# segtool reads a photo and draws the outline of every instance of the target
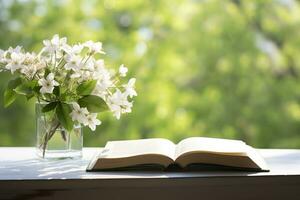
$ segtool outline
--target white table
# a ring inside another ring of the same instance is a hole
[[[187,172],[86,172],[85,169],[90,159],[95,153],[100,151],[100,148],[85,148],[83,152],[83,158],[78,160],[44,160],[38,159],[35,155],[34,148],[18,148],[2,147],[0,150],[0,199],[33,199],[37,198],[48,199],[58,198],[59,199],[84,199],[88,200],[93,199],[163,199],[189,199],[197,197],[200,199],[224,199],[228,198],[235,199],[295,199],[300,198],[300,150],[286,150],[264,149],[260,150],[271,170],[270,172],[263,172],[259,173],[249,172],[234,172],[228,171],[212,172],[207,171]]]

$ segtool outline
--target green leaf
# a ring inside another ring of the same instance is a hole
[[[38,85],[38,81],[36,80],[32,80],[28,82],[27,81],[28,86],[32,88],[37,87],[35,86],[40,86]]]
[[[33,93],[26,95],[26,99],[29,100],[34,97],[34,93]]]
[[[36,94],[40,94],[40,90],[42,87],[43,86],[38,86],[38,85],[34,87],[33,86],[33,90]]]
[[[10,80],[8,84],[7,88],[4,93],[4,107],[7,107],[15,101],[16,97],[16,92],[13,90],[17,87],[22,84],[22,79],[20,78],[15,78],[17,79]]]
[[[16,97],[16,93],[12,90],[7,88],[4,93],[4,107],[7,107],[15,101]]]
[[[86,107],[90,112],[94,112],[95,113],[104,111],[108,109],[108,107],[106,103],[101,97],[93,95],[87,95],[78,100],[78,104],[82,107]]]
[[[51,72],[49,68],[47,66],[45,69],[44,78],[46,78]]]
[[[57,98],[60,94],[60,87],[59,86],[55,86],[53,92],[53,94],[57,96]]]
[[[51,102],[49,103],[42,108],[42,111],[43,113],[48,112],[55,109],[58,103],[59,102]]]
[[[32,80],[30,81],[24,82],[16,87],[15,89],[14,87],[14,90],[17,94],[26,95],[27,99],[29,99],[33,97],[37,87],[39,87],[38,84],[37,80]]]
[[[34,92],[33,91],[30,84],[26,83],[24,83],[20,85],[13,90],[18,94],[25,95],[30,95]]]
[[[22,80],[20,77],[9,81],[7,88],[11,90],[15,89],[16,87],[22,84]]]
[[[91,94],[95,87],[97,82],[96,80],[92,80],[84,82],[82,84],[77,87],[77,94],[82,96]]]
[[[59,102],[57,105],[56,110],[56,114],[61,124],[67,131],[71,131],[73,128],[73,122],[70,116],[70,114],[72,110],[70,107],[70,105],[63,103]]]

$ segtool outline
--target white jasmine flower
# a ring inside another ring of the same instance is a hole
[[[44,67],[48,67],[47,66],[45,62],[42,61],[44,60],[39,60],[36,64],[35,62],[35,66],[37,70],[37,71],[46,68]]]
[[[43,94],[48,93],[52,93],[54,88],[54,86],[58,86],[60,84],[54,80],[54,75],[53,73],[49,73],[47,77],[45,78],[47,79],[43,78],[38,81],[38,84],[43,87],[40,90],[41,93]]]
[[[73,79],[80,78],[82,75],[82,71],[80,70],[76,71],[75,71],[71,74],[70,78]],[[78,82],[83,82],[80,80],[78,80]]]
[[[50,53],[50,54],[60,51],[62,47],[66,45],[67,40],[66,37],[61,38],[60,39],[58,34],[56,34],[56,36],[55,34],[51,40],[44,40],[43,42],[44,46],[43,51],[46,52]]]
[[[101,85],[106,88],[114,86],[113,85],[113,83],[111,79],[111,75],[107,70],[103,70],[102,76],[100,80]]]
[[[117,119],[119,120],[121,115],[121,107],[120,106],[115,104],[111,104],[110,107],[110,108],[113,113],[113,114],[116,118]]]
[[[114,87],[114,86],[113,82],[109,79],[104,77],[103,79],[99,80],[98,81],[92,94],[95,95],[99,96],[104,99],[105,99],[107,94],[108,94],[108,89]]]
[[[38,59],[35,53],[26,53],[24,57],[24,64],[28,65],[31,64],[35,64],[33,63],[37,62]]]
[[[1,59],[4,55],[5,51],[1,49],[0,50],[0,57]]]
[[[88,41],[84,43],[83,46],[87,47],[89,50],[91,54],[93,54],[97,53],[106,54],[104,53],[106,52],[102,51],[102,44],[103,43],[99,42]]]
[[[95,59],[92,58],[88,59],[88,60],[84,62],[85,63],[81,65],[83,65],[82,68],[91,72],[95,71],[94,70],[94,63],[96,62],[92,61]]]
[[[6,62],[8,62],[5,68],[11,71],[12,74],[17,70],[23,67],[23,63],[25,58],[24,54],[20,53],[18,53],[12,52],[10,56],[10,59]]]
[[[16,46],[15,48],[9,47],[9,50],[8,48],[7,53],[11,54],[14,53],[21,53],[22,49],[22,46]]]
[[[76,54],[80,54],[84,47],[82,44],[76,44],[78,45],[73,45],[72,48],[72,52],[70,53]]]
[[[106,95],[108,94],[107,90],[100,85],[97,84],[92,93],[92,95],[95,95],[100,97],[104,99],[106,99]]]
[[[102,79],[103,74],[106,73],[107,70],[105,69],[104,60],[100,59],[101,60],[92,60],[93,62],[94,79]]]
[[[25,65],[20,71],[20,72],[30,79],[32,79],[36,73],[37,72],[37,68],[36,65],[32,64],[33,65]]]
[[[135,78],[131,78],[128,82],[128,83],[123,85],[123,86],[125,89],[125,94],[127,94],[131,99],[133,96],[137,96],[137,93],[134,88],[135,83],[136,79]]]
[[[71,75],[71,78],[75,78],[76,76],[78,78],[77,82],[80,83],[84,81],[91,80],[92,74],[90,71],[82,70],[80,70]]]
[[[0,63],[4,63],[5,61],[5,51],[1,49],[0,50]]]
[[[103,70],[105,67],[104,60],[102,59],[98,59],[100,60],[94,60],[94,70],[97,71]]]
[[[121,77],[125,77],[128,71],[128,68],[123,65],[125,64],[122,64],[119,68],[119,72]]]
[[[82,44],[78,44],[71,46],[70,46],[66,44],[63,48],[64,51],[68,54],[72,55],[76,55],[80,54],[84,47]]]
[[[5,51],[1,49],[0,50],[0,64],[3,63],[4,64],[6,62],[5,57]],[[0,72],[4,71],[3,70],[3,66],[0,65]]]
[[[113,95],[108,98],[108,102],[109,102],[108,104],[110,108],[110,109],[113,113],[113,114],[117,119],[121,119],[120,118],[122,110],[121,106],[119,105],[122,105],[122,99],[123,97],[121,92],[119,91],[121,90],[117,90]]]
[[[100,59],[101,60],[94,61],[94,66],[93,77],[91,77],[95,80],[98,80],[95,88],[92,94],[105,98],[105,97],[107,93],[107,89],[114,86],[113,82],[111,79],[111,73],[105,68],[104,61]]]
[[[87,115],[86,118],[87,119],[86,123],[84,123],[85,126],[89,126],[89,127],[93,132],[96,128],[96,126],[101,124],[101,121],[97,119],[97,113],[91,113]]]
[[[73,104],[72,102],[73,109],[71,113],[70,114],[71,117],[73,121],[77,121],[76,120],[80,123],[86,124],[87,122],[87,115],[89,115],[89,113],[86,107],[82,108],[77,104],[79,103],[74,102]]]
[[[24,62],[24,66],[21,68],[20,72],[26,76],[27,78],[32,79],[34,75],[35,75],[37,71],[37,67],[40,67],[39,62],[35,54],[33,53],[27,53],[26,52]]]
[[[115,93],[113,95],[108,97],[108,104],[110,108],[110,109],[113,113],[114,116],[119,120],[122,113],[127,113],[131,112],[132,103],[127,100],[127,94],[123,93],[119,90],[117,89]]]
[[[68,70],[72,69],[74,71],[78,71],[81,67],[81,58],[79,56],[71,55],[66,55],[65,58],[66,62],[67,62],[64,67],[66,67],[64,68]]]
[[[46,67],[46,64],[40,60],[40,58],[34,53],[27,53],[26,52],[25,57],[23,64],[23,66],[20,71],[20,72],[26,76],[27,78],[32,79],[37,72],[37,71],[42,69]]]
[[[93,94],[99,96],[103,98],[107,95],[108,92],[107,91],[108,89],[114,87],[114,85],[110,77],[110,73],[109,75],[108,71],[103,71],[103,72],[100,76],[98,73],[97,83],[93,92]]]

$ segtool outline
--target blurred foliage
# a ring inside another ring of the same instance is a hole
[[[208,136],[241,139],[257,147],[275,147],[300,148],[300,36],[300,2],[293,0],[258,0],[254,1],[230,0],[219,1],[183,0],[164,1],[110,0],[101,1],[91,0],[66,0],[46,1],[40,0],[30,1],[26,0],[12,1],[0,0],[0,48],[3,49],[20,44],[28,50],[40,50],[43,39],[48,38],[57,33],[68,38],[73,43],[93,40],[103,42],[106,53],[105,58],[109,66],[117,67],[124,62],[129,69],[129,76],[137,77],[137,89],[139,96],[135,99],[133,112],[117,121],[106,112],[99,116],[103,122],[92,135],[88,129],[84,129],[84,146],[103,146],[107,140],[158,137],[168,138],[176,142],[186,137],[195,136]],[[9,109],[0,108],[0,146],[28,146],[35,144],[35,126],[34,101],[26,102],[26,99],[20,99]],[[0,74],[1,95],[10,77],[10,74]],[[1,97],[0,104],[4,105]]]

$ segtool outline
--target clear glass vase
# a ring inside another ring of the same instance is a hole
[[[55,109],[52,111],[46,112],[42,112],[42,108],[48,104],[44,103],[36,103],[36,126],[37,144],[36,142],[37,155],[42,158],[55,158],[59,159],[64,158],[78,158],[82,157],[83,137],[82,130],[81,126],[75,126],[71,131],[67,131],[63,128],[59,122],[55,113]]]

